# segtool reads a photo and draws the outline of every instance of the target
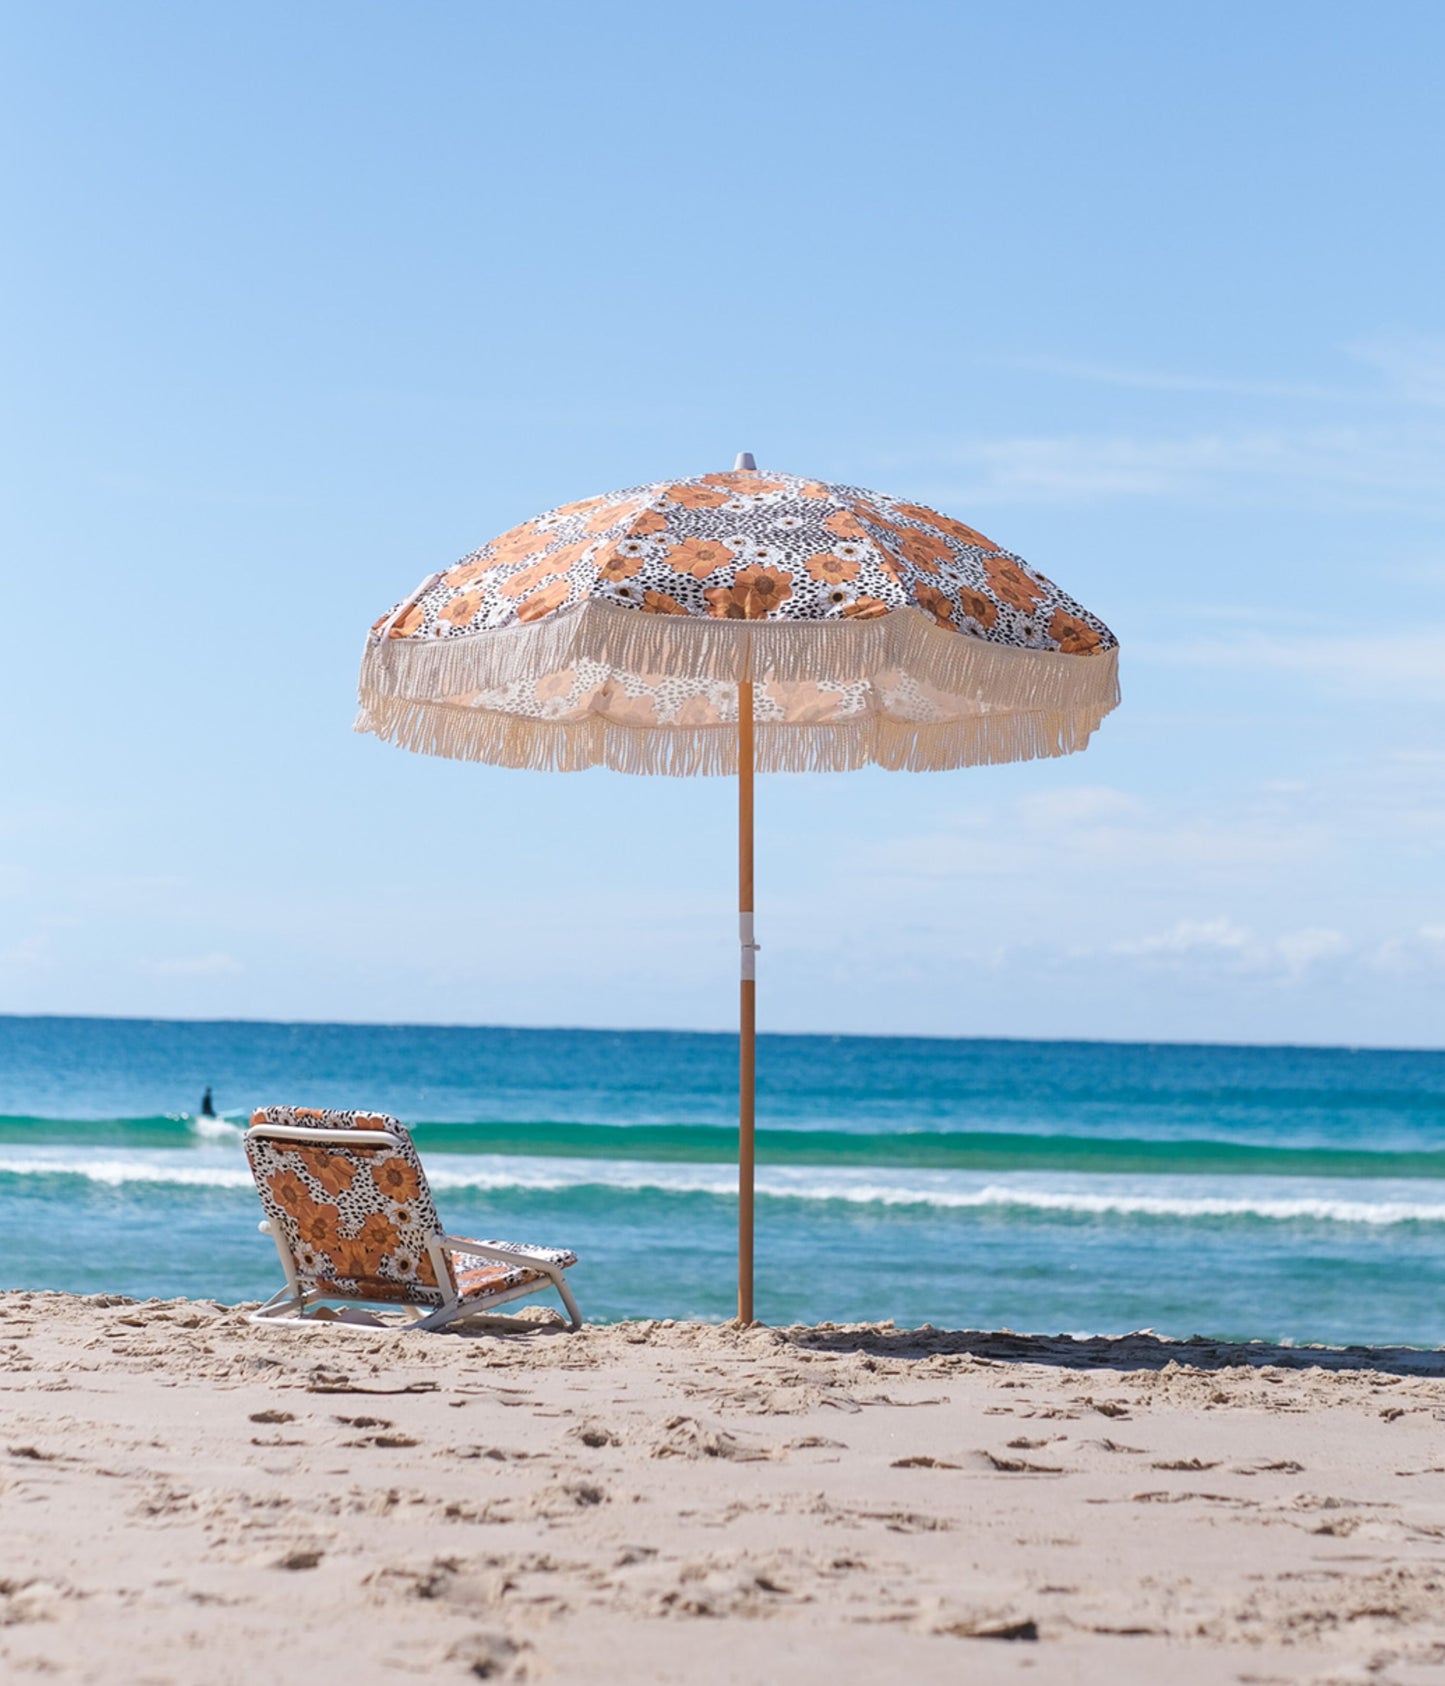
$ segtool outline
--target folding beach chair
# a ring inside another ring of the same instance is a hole
[[[244,1146],[266,1215],[260,1229],[274,1238],[287,1285],[250,1316],[251,1322],[312,1323],[306,1308],[332,1301],[399,1307],[411,1315],[386,1327],[434,1329],[553,1286],[577,1329],[583,1320],[563,1273],[577,1262],[573,1252],[451,1236],[442,1229],[421,1162],[406,1127],[388,1115],[274,1106],[254,1112]]]

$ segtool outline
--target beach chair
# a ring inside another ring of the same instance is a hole
[[[287,1285],[249,1317],[260,1323],[360,1322],[375,1327],[433,1329],[554,1287],[576,1329],[583,1321],[564,1274],[577,1260],[573,1252],[448,1235],[441,1226],[419,1156],[405,1126],[386,1114],[272,1106],[254,1112],[243,1142],[266,1216],[260,1228],[274,1239]],[[384,1322],[355,1309],[366,1305],[395,1307],[407,1315]],[[347,1310],[327,1316],[327,1301],[347,1302]]]

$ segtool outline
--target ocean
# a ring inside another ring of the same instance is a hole
[[[1445,1342],[1445,1052],[809,1036],[760,1037],[756,1311],[768,1323],[895,1319],[900,1325],[1106,1333],[1149,1327],[1169,1336],[1435,1346]],[[240,1147],[251,1108],[271,1102],[390,1111],[412,1126],[448,1228],[574,1248],[582,1260],[571,1276],[587,1317],[726,1318],[735,1294],[735,1039],[721,1034],[0,1017],[0,1286],[244,1300],[270,1294],[280,1277]],[[221,1117],[196,1117],[207,1084]]]

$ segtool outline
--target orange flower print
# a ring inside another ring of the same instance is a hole
[[[827,531],[839,537],[855,540],[866,539],[868,534],[856,515],[848,511],[839,510],[827,517],[823,524]]]
[[[845,606],[843,613],[845,617],[862,619],[875,618],[889,613],[889,605],[880,599],[865,595],[857,598]]]
[[[575,669],[570,668],[545,675],[534,682],[534,693],[538,703],[545,703],[569,695],[575,680]]]
[[[295,1171],[287,1168],[270,1177],[268,1186],[273,1197],[283,1210],[295,1215],[314,1205],[310,1192]]]
[[[372,1165],[372,1180],[377,1189],[389,1200],[403,1203],[416,1202],[420,1196],[419,1180],[413,1167],[400,1155],[393,1154]]]
[[[709,577],[720,568],[732,564],[735,558],[731,549],[720,541],[695,538],[690,538],[669,549],[666,559],[668,564],[675,572],[689,574],[699,580]]]
[[[367,1247],[353,1239],[340,1241],[331,1251],[334,1277],[338,1279],[365,1279],[379,1274],[380,1258]]]
[[[889,580],[896,584],[901,583],[902,567],[897,560],[880,547],[875,560],[875,565]]]
[[[901,503],[895,507],[899,514],[933,527],[966,544],[994,551],[1000,548],[979,532],[966,524],[922,506]]]
[[[619,548],[614,548],[607,556],[598,572],[599,579],[610,582],[619,582],[631,577],[641,570],[642,562],[640,558],[623,554]]]
[[[719,723],[717,714],[709,697],[705,695],[694,695],[686,698],[679,704],[672,719],[672,724],[679,726],[715,725]]]
[[[435,1273],[429,1256],[425,1250],[418,1249],[414,1252],[406,1250],[399,1251],[383,1262],[387,1268],[387,1276],[406,1282],[418,1282],[431,1286],[435,1286]]]
[[[727,501],[727,494],[715,488],[703,485],[678,485],[669,489],[667,496],[669,501],[688,509],[710,509],[719,507]]]
[[[934,524],[952,537],[967,545],[991,551],[997,551],[1000,547],[977,530],[964,523],[948,517],[937,516]]]
[[[504,533],[491,543],[490,558],[493,562],[514,562],[522,560],[543,546],[549,536],[538,528],[535,521],[528,521]]]
[[[784,483],[765,479],[754,471],[741,470],[708,474],[701,477],[705,484],[725,489],[733,495],[757,496],[781,490]]]
[[[420,603],[414,603],[393,625],[389,634],[389,638],[404,638],[411,635],[421,627],[425,619],[425,612]]]
[[[995,596],[1006,605],[1024,613],[1032,611],[1044,596],[1044,588],[1016,561],[1000,557],[985,560],[985,569],[989,584]]]
[[[649,612],[673,615],[683,615],[688,612],[677,599],[660,591],[648,589],[644,593],[642,608]]]
[[[717,587],[705,590],[703,595],[708,604],[708,616],[715,618],[746,619],[745,611],[742,600],[735,595],[732,587]]]
[[[624,500],[604,505],[591,514],[586,523],[586,531],[590,534],[601,533],[620,523],[639,510],[636,500]]]
[[[368,1215],[355,1236],[340,1239],[329,1249],[337,1277],[353,1279],[379,1276],[383,1255],[398,1247],[400,1238],[395,1226],[377,1213]]]
[[[792,597],[791,574],[781,569],[757,566],[742,569],[734,581],[734,593],[742,592],[746,619],[760,619]]]
[[[438,620],[458,628],[468,625],[474,617],[480,604],[480,593],[471,590],[453,598],[445,604],[438,614]]]
[[[892,506],[893,513],[911,520],[933,526],[940,526],[942,522],[938,513],[924,506],[919,506],[906,503],[899,503]]]
[[[303,1155],[307,1170],[329,1196],[337,1197],[349,1190],[355,1175],[355,1164],[348,1156],[335,1152],[323,1145],[308,1145]]]
[[[389,1219],[378,1213],[369,1213],[360,1227],[355,1239],[369,1246],[388,1249],[397,1245],[399,1238],[397,1230]]]
[[[546,557],[522,569],[502,582],[499,589],[504,595],[515,598],[524,596],[544,582],[555,578],[566,569],[555,565],[553,557]]]
[[[316,1205],[312,1204],[296,1215],[297,1231],[303,1245],[329,1254],[339,1242],[339,1220],[336,1208],[329,1205]]]
[[[840,585],[856,577],[860,566],[856,560],[850,560],[831,552],[823,552],[811,556],[806,564],[809,575],[815,580],[832,585]]]
[[[458,565],[443,575],[442,583],[454,590],[461,590],[476,583],[489,571],[491,564],[487,562],[472,561]]]
[[[629,536],[638,537],[646,537],[662,531],[666,528],[667,522],[666,517],[660,511],[650,508],[643,511],[629,527]]]
[[[792,596],[791,575],[785,570],[756,566],[741,569],[730,587],[714,588],[703,593],[709,604],[708,614],[716,618],[761,620]]]
[[[550,513],[554,522],[561,522],[571,517],[592,513],[604,507],[611,507],[603,495],[595,495],[588,498],[574,501],[558,507]]]
[[[1054,613],[1049,624],[1049,632],[1062,653],[1088,655],[1096,652],[1102,643],[1100,632],[1078,617],[1060,610]]]
[[[538,590],[519,605],[518,617],[521,622],[535,621],[552,612],[565,602],[570,592],[570,582],[565,579],[558,579]]]
[[[961,588],[958,593],[960,605],[965,615],[977,624],[986,628],[993,626],[997,617],[997,606],[983,594],[968,588]]]
[[[916,567],[931,573],[937,573],[938,562],[951,559],[951,553],[946,542],[935,534],[924,532],[917,529],[899,529],[896,535],[898,545],[906,559]]]
[[[950,600],[940,591],[929,585],[920,583],[915,589],[914,596],[919,607],[933,616],[939,626],[951,626],[954,609]]]
[[[591,541],[585,538],[561,546],[550,552],[541,560],[552,569],[555,574],[560,574],[570,569],[590,548]]]
[[[803,484],[797,488],[799,495],[814,501],[825,499],[830,495],[828,489],[822,482],[810,481]]]

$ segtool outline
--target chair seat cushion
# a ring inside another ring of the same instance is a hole
[[[504,1261],[455,1250],[451,1254],[458,1289],[465,1298],[494,1293],[531,1282],[547,1282],[545,1273],[529,1267],[525,1260]],[[566,1268],[576,1263],[576,1255],[566,1250],[529,1247],[526,1252],[553,1265]],[[511,1244],[488,1241],[487,1245],[502,1246]]]

